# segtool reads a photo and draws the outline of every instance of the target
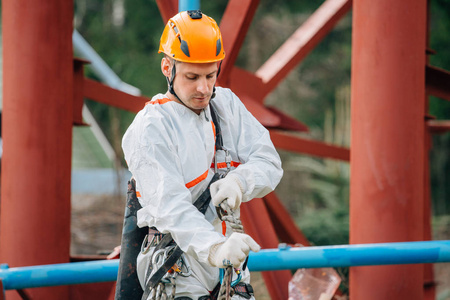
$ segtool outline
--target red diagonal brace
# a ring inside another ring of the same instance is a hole
[[[259,0],[230,0],[221,21],[220,26],[226,54],[226,58],[223,62],[220,78],[220,83],[223,85],[228,85],[230,74],[248,30],[259,3]]]
[[[277,130],[270,130],[270,133],[272,141],[277,148],[298,153],[304,153],[323,158],[329,158],[341,160],[346,161],[350,161],[350,151],[349,149],[317,141],[304,138],[291,134],[285,133],[281,131]]]
[[[319,43],[334,26],[340,18],[346,14],[350,10],[352,1],[350,0],[327,0],[317,9],[301,27],[297,29],[291,37],[264,63],[256,73],[257,76],[261,78],[266,85],[266,94],[270,93],[305,56]]]
[[[84,101],[83,96],[84,69],[83,65],[90,62],[78,58],[74,58],[74,62],[73,89],[73,124],[78,126],[83,125],[87,125],[83,122],[82,113],[82,109]]]
[[[433,66],[426,66],[426,90],[428,94],[450,101],[450,72]]]
[[[101,83],[87,78],[85,78],[83,84],[83,94],[86,98],[122,109],[137,113],[144,107],[146,102],[150,101],[150,99],[140,96],[134,96],[112,88]]]
[[[253,237],[263,248],[277,248],[279,243],[274,226],[270,219],[268,210],[262,199],[253,199],[252,201],[248,202],[241,206],[241,219],[245,229],[246,233]],[[289,270],[280,271],[262,272],[263,277],[270,295],[272,299],[283,300],[288,298],[288,283],[292,277],[292,276]]]
[[[283,112],[277,108],[273,106],[266,106],[266,110],[267,109],[274,114],[280,117],[280,123],[279,127],[274,129],[282,129],[295,131],[302,132],[307,132],[310,130],[309,129],[306,125],[299,121],[291,117]]]
[[[427,124],[429,132],[433,134],[441,134],[445,133],[450,132],[450,120],[430,120],[426,122],[428,123]]]
[[[245,95],[241,95],[240,98],[248,110],[257,118],[260,123],[266,127],[279,127],[281,123],[280,118],[279,116],[269,111],[269,110],[259,103],[253,100],[254,98]]]
[[[231,76],[227,82],[227,86],[231,88],[238,96],[245,95],[252,97],[257,103],[263,104],[263,101],[266,95],[264,92],[265,88],[263,83],[261,79],[254,74],[246,70],[234,66],[231,71]]]
[[[156,0],[157,5],[162,17],[164,23],[168,23],[166,22],[172,17],[178,13],[178,0]]]
[[[311,244],[309,242],[302,232],[297,226],[288,212],[277,196],[274,191],[263,198],[265,204],[268,210],[270,217],[280,241],[291,244],[301,244],[304,246],[308,246]]]

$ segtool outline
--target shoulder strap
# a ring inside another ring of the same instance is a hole
[[[216,150],[222,150],[223,148],[223,142],[222,133],[219,120],[218,121],[218,116],[216,111],[211,102],[211,100],[209,105],[212,119],[212,120],[216,129]]]

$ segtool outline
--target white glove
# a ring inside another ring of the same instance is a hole
[[[250,250],[257,252],[260,250],[260,246],[255,242],[253,238],[246,234],[240,233],[232,233],[228,239],[223,243],[218,244],[214,245],[210,248],[209,255],[208,259],[211,265],[215,267],[224,268],[231,265],[238,267],[244,262]]]
[[[229,174],[224,178],[217,181],[212,184],[210,188],[212,198],[211,200],[214,206],[218,206],[222,201],[226,200],[229,207],[233,210],[237,209],[240,205],[242,200],[243,192],[243,188],[239,178],[233,174]]]

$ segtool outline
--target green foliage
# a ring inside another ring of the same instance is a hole
[[[432,207],[435,215],[441,215],[450,214],[450,205],[448,201],[450,198],[450,186],[449,182],[450,178],[448,174],[450,174],[450,157],[448,154],[450,147],[450,133],[434,135],[432,139],[432,149],[430,153],[431,187],[431,191],[433,202]],[[430,11],[430,35],[429,40],[431,49],[437,52],[429,57],[430,65],[438,67],[450,71],[450,56],[448,50],[450,47],[450,0],[432,0]],[[434,97],[430,97],[429,106],[429,113],[434,116],[439,120],[450,120],[450,102]]]

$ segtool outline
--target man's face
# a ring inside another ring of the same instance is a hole
[[[218,68],[217,62],[212,63],[176,63],[176,73],[173,85],[175,92],[187,107],[198,114],[205,108],[208,106],[215,85]]]

